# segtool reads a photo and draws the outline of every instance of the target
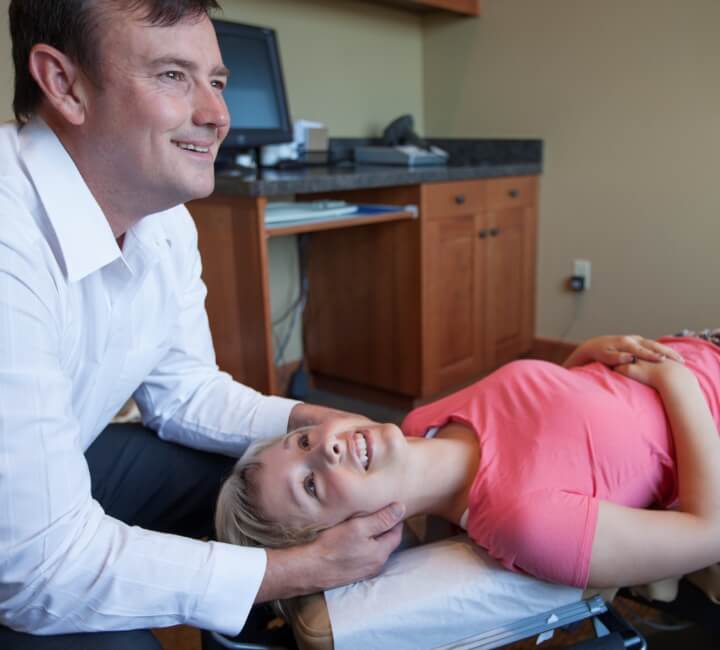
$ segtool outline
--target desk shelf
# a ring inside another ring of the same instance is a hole
[[[375,224],[387,222],[398,221],[417,218],[416,211],[400,209],[395,212],[386,212],[371,214],[352,214],[339,217],[332,217],[299,223],[265,225],[265,233],[268,238],[282,236],[302,234]]]

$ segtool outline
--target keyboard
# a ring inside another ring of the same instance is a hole
[[[350,204],[344,201],[326,200],[320,200],[309,202],[269,202],[266,207],[265,214],[265,224],[276,224],[295,221],[303,221],[347,215],[357,212],[358,206]]]

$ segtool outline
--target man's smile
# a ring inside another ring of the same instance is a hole
[[[210,152],[213,142],[195,142],[172,140],[173,144],[179,148],[188,151],[206,154]]]

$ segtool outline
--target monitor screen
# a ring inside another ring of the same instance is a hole
[[[227,86],[224,93],[230,114],[230,130],[222,148],[226,153],[265,145],[292,141],[293,135],[276,35],[272,29],[222,21],[213,20],[223,60],[230,72]]]

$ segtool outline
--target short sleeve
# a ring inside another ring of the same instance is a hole
[[[487,538],[487,550],[508,569],[524,572],[546,581],[582,588],[587,588],[592,547],[598,515],[598,499],[585,495],[556,490],[549,490],[533,494],[521,502],[505,509]],[[468,526],[473,537],[474,523],[471,516]],[[482,545],[486,545],[479,539],[475,540]]]

